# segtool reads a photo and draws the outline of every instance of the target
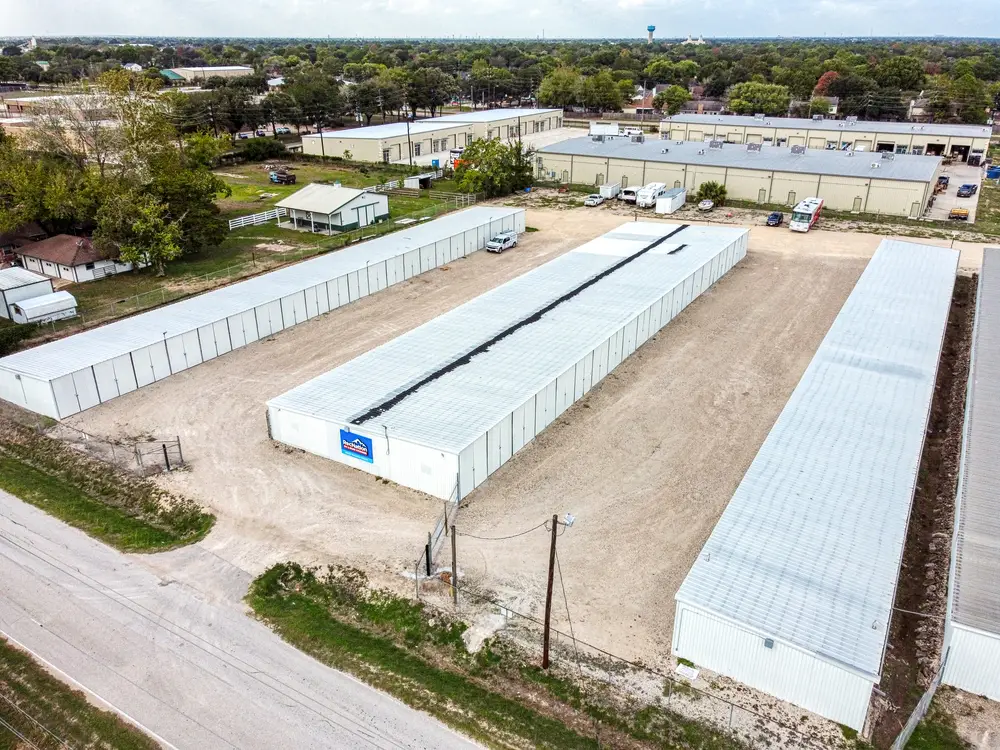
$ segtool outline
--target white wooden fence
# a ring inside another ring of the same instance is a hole
[[[255,226],[287,215],[286,208],[277,208],[255,214],[241,217],[229,220],[229,232],[246,226]]]

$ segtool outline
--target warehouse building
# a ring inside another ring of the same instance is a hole
[[[464,123],[473,125],[476,138],[507,140],[548,131],[563,127],[563,113],[561,109],[510,108],[504,109],[476,110],[433,118],[433,122],[446,123]]]
[[[446,500],[464,498],[746,255],[749,230],[632,221],[268,402],[268,422],[274,439]]]
[[[180,67],[169,69],[174,75],[185,81],[203,81],[211,77],[236,78],[253,75],[255,71],[252,67],[236,65],[222,66]]]
[[[16,266],[0,269],[0,317],[11,319],[10,306],[17,302],[53,293],[54,289],[52,281],[49,277]]]
[[[992,133],[990,126],[946,124],[920,124],[904,122],[859,121],[855,119],[839,120],[702,114],[677,114],[660,122],[660,138],[675,141],[698,141],[719,140],[734,144],[753,143],[783,147],[800,145],[811,149],[877,151],[901,154],[951,156],[978,166],[986,154]]]
[[[884,239],[838,315],[676,595],[673,654],[862,732],[873,689],[880,681],[913,495],[915,490],[957,268],[957,250]]]
[[[1000,430],[1000,249],[986,248],[980,274],[957,497],[949,594],[946,619],[944,683],[995,700],[1000,700],[1000,495],[996,492],[1000,481],[1000,448],[996,439]]]
[[[409,156],[417,157],[440,153],[442,163],[446,160],[451,149],[469,145],[475,138],[475,128],[471,123],[455,122],[442,122],[432,119],[407,123],[401,122],[306,135],[302,137],[303,154],[347,158],[344,154],[349,154],[352,160],[389,163],[409,160]]]
[[[475,207],[281,269],[11,355],[0,359],[0,399],[59,420],[160,380],[393,285],[482,249],[490,237],[502,230],[525,230],[525,210],[494,206]]]
[[[822,196],[828,209],[919,218],[926,210],[941,164],[940,158],[752,146],[654,141],[636,142],[630,139],[598,140],[584,136],[541,148],[535,154],[537,179],[596,186],[609,182],[634,187],[660,181],[669,187],[684,188],[693,196],[703,182],[714,181],[725,185],[728,198],[762,204],[781,204],[792,206],[806,196]]]
[[[308,229],[313,232],[325,232],[329,234],[367,226],[387,220],[389,216],[388,197],[384,194],[335,185],[312,183],[278,202],[275,207],[287,209],[289,221],[281,225],[294,229]]]

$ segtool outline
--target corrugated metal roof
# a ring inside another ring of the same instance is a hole
[[[767,117],[762,121],[751,116],[727,115],[688,114],[681,113],[664,119],[663,123],[677,122],[691,124],[716,125],[739,127],[772,127],[792,129],[803,129],[845,132],[867,132],[915,135],[932,135],[987,138],[992,136],[992,129],[988,126],[934,123],[925,124],[904,122],[858,121],[852,127],[844,120],[816,120],[801,118]]]
[[[515,214],[520,210],[495,206],[478,206],[425,223],[409,226],[403,230],[215,290],[2,358],[0,368],[44,380],[53,379],[205,325],[365,267],[369,263],[382,261],[496,219]]]
[[[740,228],[691,227],[612,273],[460,366],[441,375],[372,420],[402,439],[456,454],[579,360],[627,322],[748,231]],[[270,401],[268,405],[342,423],[351,423],[366,412],[417,383],[629,256],[680,227],[676,224],[631,222],[491,291],[375,349]],[[668,254],[683,243],[683,251]]]
[[[956,530],[955,577],[952,583],[952,618],[955,622],[1000,635],[1000,248],[986,248],[979,283],[972,365],[966,410],[966,429],[960,476],[958,520]]]
[[[560,109],[509,108],[511,109],[502,109],[477,110],[469,112],[464,112],[432,118],[436,122],[479,123],[499,122],[520,117],[531,117],[548,114],[563,113]],[[419,122],[426,122],[429,120],[423,120]]]
[[[378,140],[399,137],[407,135],[407,127],[405,122],[399,122],[371,126],[332,131],[326,131],[321,135],[327,139],[343,138],[348,139],[373,139]],[[410,136],[460,128],[468,124],[461,122],[439,122],[433,118],[425,120],[410,122],[409,132]],[[319,134],[304,135],[303,139],[320,138]]]
[[[873,676],[879,675],[931,402],[943,336],[948,317],[958,257],[956,250],[884,239],[827,334],[679,590],[675,598]]]
[[[352,200],[364,194],[362,190],[338,186],[327,185],[318,183],[311,183],[278,202],[275,206],[286,208],[323,214],[331,214]]]
[[[49,280],[48,277],[41,275],[20,267],[11,267],[4,269],[0,269],[0,290],[4,291],[32,284]]]
[[[891,159],[882,159],[880,154],[865,152],[848,152],[807,149],[801,154],[793,154],[789,148],[763,145],[758,152],[747,151],[745,144],[726,144],[720,149],[710,149],[706,143],[688,141],[680,143],[670,140],[647,140],[639,144],[626,139],[615,139],[598,142],[589,137],[571,139],[539,149],[540,154],[547,153],[725,168],[751,169],[794,173],[927,182],[934,178],[941,158],[928,156],[896,155]]]

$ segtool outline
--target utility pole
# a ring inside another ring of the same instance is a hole
[[[411,139],[410,134],[410,117],[411,116],[407,115],[406,123],[407,137],[408,146],[409,162],[409,166],[413,167],[413,151]]]
[[[558,514],[553,514],[552,521],[550,549],[548,573],[544,623],[542,669],[548,669],[550,662],[549,656],[551,611],[557,538],[558,525]]]
[[[451,544],[452,562],[451,579],[453,598],[453,603],[456,610],[458,606],[458,595],[457,580],[458,576],[457,569],[456,530],[454,523],[451,526]]]

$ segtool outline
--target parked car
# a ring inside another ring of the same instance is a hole
[[[967,221],[970,213],[968,209],[954,208],[949,212],[948,219],[951,220]]]
[[[269,181],[276,184],[296,184],[297,176],[282,170],[277,170],[269,172]]]
[[[245,139],[249,139],[251,134],[243,132],[239,132],[241,133],[238,133],[238,138],[242,140]]]
[[[714,209],[714,202],[706,199],[698,203],[697,210],[707,212]]]
[[[267,133],[264,129],[257,129],[255,133],[256,137],[266,137]]]
[[[938,178],[937,183],[946,187],[949,185],[950,179],[949,175],[940,175]]]
[[[782,212],[775,211],[769,214],[766,220],[766,225],[768,226],[777,227],[783,224],[784,217]]]
[[[584,202],[584,206],[591,207],[595,207],[600,205],[605,202],[605,197],[599,194],[590,194],[585,198]]]
[[[967,197],[971,197],[977,193],[978,189],[978,185],[974,184],[964,184],[959,187],[957,195],[961,198]]]
[[[507,249],[517,246],[517,233],[514,231],[505,231],[496,235],[487,242],[485,247],[488,252],[500,253]]]
[[[291,133],[290,128],[284,126],[275,128],[275,135],[290,135]]]

